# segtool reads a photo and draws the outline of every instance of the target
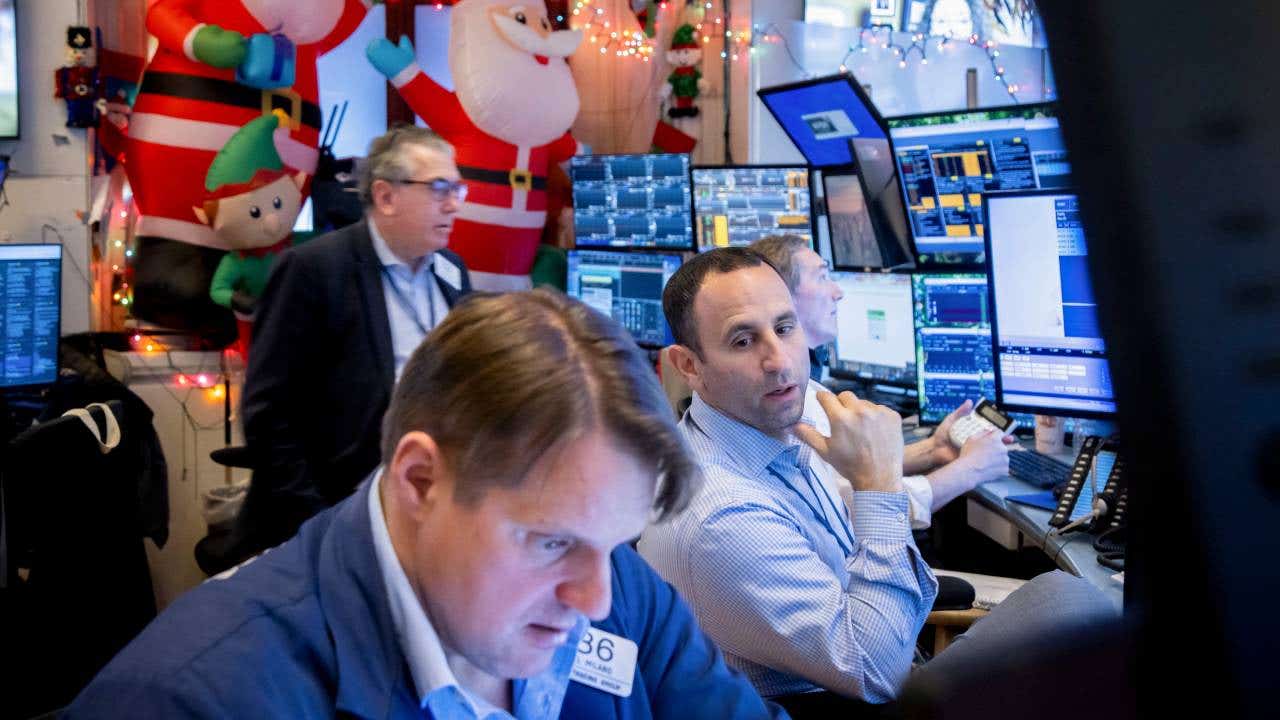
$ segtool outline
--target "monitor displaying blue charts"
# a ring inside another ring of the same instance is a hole
[[[689,182],[689,156],[685,154],[638,154],[573,156],[570,167],[573,197],[575,242],[578,247],[623,248],[650,248],[672,250],[692,250],[691,197]]]
[[[909,388],[916,387],[916,357],[914,351],[912,316],[911,279],[909,275],[866,272],[833,272],[831,276],[841,289],[843,296],[837,305],[837,335],[830,363],[832,375]]]
[[[1100,332],[1087,263],[1087,243],[1076,193],[1067,191],[1043,190],[988,194],[985,199],[987,252],[991,282],[989,290],[996,375],[997,403],[1006,410],[1076,417],[1111,418],[1116,408],[1105,344]]]
[[[0,387],[32,386],[53,383],[57,376],[57,353],[60,330],[61,274],[62,245],[52,244],[28,245],[0,245],[0,297],[3,301],[0,316]]]
[[[581,250],[568,252],[567,292],[572,296],[623,324],[639,345],[663,347],[674,342],[662,309],[662,293],[665,285],[682,263],[679,255]]]
[[[761,89],[757,93],[763,103],[811,166],[817,168],[852,164],[851,144],[874,143],[888,145],[887,132],[883,120],[864,90],[850,74],[843,73],[801,82]]]
[[[742,166],[693,167],[692,184],[695,231],[699,250],[704,251],[717,247],[744,246],[767,236],[786,234],[802,237],[813,246],[809,168],[802,166],[760,165]]]
[[[886,119],[910,227],[920,264],[981,264],[983,260],[983,234],[982,195],[988,192],[1044,188],[1062,188],[1070,185],[1070,170],[1064,141],[1052,104],[1032,104],[1004,108],[966,110]]]
[[[967,399],[985,398],[994,401],[995,394],[990,322],[988,311],[988,284],[986,274],[916,274],[912,279],[920,419],[921,423],[938,423]]]

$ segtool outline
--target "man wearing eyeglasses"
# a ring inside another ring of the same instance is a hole
[[[206,570],[217,571],[290,537],[305,519],[346,497],[379,462],[380,424],[394,384],[412,351],[471,287],[468,271],[458,256],[446,249],[454,218],[466,194],[450,145],[433,132],[414,126],[399,126],[372,141],[359,183],[365,219],[285,252],[272,272],[261,299],[241,407],[250,464],[255,467],[250,491],[230,538],[204,545],[215,560],[200,558]]]

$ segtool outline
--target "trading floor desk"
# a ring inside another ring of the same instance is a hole
[[[1059,534],[1051,531],[1048,521],[1052,513],[1047,510],[1007,501],[1006,496],[1038,492],[1037,488],[1017,479],[1007,478],[985,483],[969,493],[970,507],[970,522],[986,534],[991,535],[989,522],[981,519],[983,511],[991,512],[1010,524],[1017,535],[1017,546],[1039,547],[1062,569],[1084,578],[1108,594],[1119,607],[1123,598],[1123,586],[1112,577],[1116,572],[1099,564],[1096,559],[1097,553],[1093,548],[1094,534],[1080,531]],[[1007,537],[992,537],[1007,547]],[[975,505],[977,505],[978,523],[974,517]]]

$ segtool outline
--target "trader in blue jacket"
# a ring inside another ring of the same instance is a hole
[[[383,466],[351,497],[307,522],[292,540],[180,597],[100,673],[67,710],[66,717],[326,717],[338,715],[375,718],[758,718],[783,716],[723,661],[682,600],[626,544],[654,514],[663,518],[684,505],[695,473],[656,379],[644,356],[616,323],[553,291],[476,296],[458,305],[409,359],[384,420]]]

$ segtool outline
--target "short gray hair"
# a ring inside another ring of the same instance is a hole
[[[748,247],[764,256],[778,271],[787,285],[789,290],[794,294],[800,283],[800,269],[794,261],[795,254],[801,250],[810,249],[810,243],[801,236],[790,234],[763,237],[753,243]]]
[[[453,157],[455,148],[431,129],[406,124],[398,124],[370,143],[367,155],[359,169],[359,194],[362,204],[367,208],[373,205],[371,188],[374,180],[382,179],[394,182],[408,180],[414,169],[409,161],[407,149],[414,145],[424,147]]]

